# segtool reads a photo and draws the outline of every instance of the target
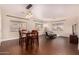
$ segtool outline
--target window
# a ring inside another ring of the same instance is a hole
[[[37,23],[35,23],[35,28],[39,31],[43,28],[43,24]]]
[[[52,27],[53,31],[63,31],[63,29],[64,23],[60,22],[56,22],[52,24]]]

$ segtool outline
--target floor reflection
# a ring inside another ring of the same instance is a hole
[[[36,45],[32,46],[30,44],[27,48],[25,45],[20,45],[21,53],[22,54],[27,54],[31,55],[38,54],[39,46],[40,45]]]
[[[60,37],[59,39],[59,37],[55,39],[50,40],[48,39],[43,38],[45,37],[40,37],[39,42],[39,46],[36,44],[35,43],[32,49],[29,45],[28,49],[26,49],[25,45],[21,46],[18,44],[17,43],[18,41],[17,40],[13,41],[10,41],[2,42],[2,46],[0,47],[0,51],[5,52],[9,52],[7,53],[0,53],[2,54],[9,55],[7,54],[11,55],[9,54],[14,55],[79,55],[78,46],[79,45],[71,44],[69,43],[69,39],[67,38],[62,38]]]

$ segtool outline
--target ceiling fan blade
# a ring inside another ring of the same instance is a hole
[[[29,4],[26,8],[26,9],[30,9],[32,6],[32,4]]]

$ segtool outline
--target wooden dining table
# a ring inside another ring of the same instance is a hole
[[[22,33],[26,35],[25,43],[26,49],[31,48],[33,48],[35,43],[37,43],[37,46],[39,44],[38,35],[38,33],[36,33],[37,35],[36,37],[34,32],[24,32]],[[35,40],[36,40],[36,41],[35,42]]]

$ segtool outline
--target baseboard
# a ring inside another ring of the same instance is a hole
[[[2,42],[3,41],[0,41],[0,47]]]
[[[14,38],[3,39],[2,42],[4,41],[13,40],[20,38],[18,37]]]
[[[0,47],[2,43],[2,37],[0,40]]]
[[[79,50],[79,42],[78,44],[78,52]]]
[[[16,38],[10,38],[2,39],[2,43],[4,41],[12,40],[19,39],[19,37],[14,37]],[[44,35],[39,35],[39,37],[42,36]]]

